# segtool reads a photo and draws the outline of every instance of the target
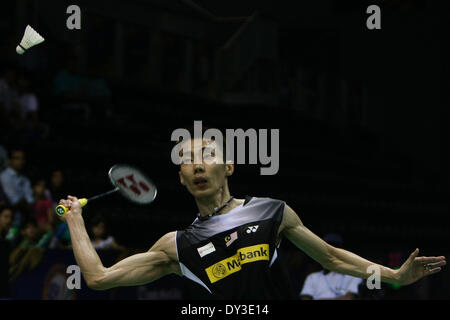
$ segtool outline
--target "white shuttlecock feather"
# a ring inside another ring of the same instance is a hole
[[[24,35],[20,43],[16,48],[16,52],[21,55],[22,54],[27,50],[32,47],[43,42],[45,39],[36,31],[29,25],[27,25]]]

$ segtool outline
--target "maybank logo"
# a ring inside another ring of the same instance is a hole
[[[269,260],[269,244],[260,244],[256,245],[238,249],[236,254],[217,263],[205,269],[211,283],[216,282],[236,272],[240,271],[243,264],[264,260]]]

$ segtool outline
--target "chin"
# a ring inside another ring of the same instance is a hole
[[[214,190],[210,188],[207,188],[203,190],[196,190],[193,194],[195,198],[204,198],[209,197],[215,194],[216,193],[215,190]]]

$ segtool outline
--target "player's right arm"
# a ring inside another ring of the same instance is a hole
[[[77,198],[69,196],[67,200],[61,200],[60,203],[70,209],[64,216],[69,228],[75,258],[87,284],[91,289],[100,290],[105,290],[110,288],[122,286],[141,285],[151,282],[165,275],[172,273],[181,274],[179,267],[176,250],[175,236],[175,232],[168,233],[159,239],[148,252],[133,255],[122,260],[110,267],[104,267],[96,251],[93,247],[85,226],[82,216],[82,210]]]

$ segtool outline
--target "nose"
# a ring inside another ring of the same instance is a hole
[[[203,164],[194,164],[194,174],[201,173],[203,173],[205,170]]]

